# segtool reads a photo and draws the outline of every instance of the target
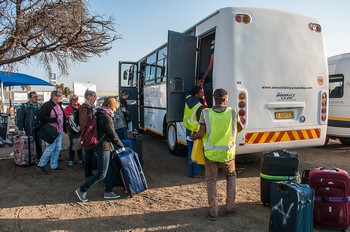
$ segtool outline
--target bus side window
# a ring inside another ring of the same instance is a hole
[[[145,85],[151,85],[155,83],[156,67],[155,68],[156,60],[156,53],[153,54],[147,58],[146,62],[145,75]]]
[[[157,67],[156,75],[157,83],[161,83],[166,82],[166,78],[167,72],[166,74],[167,66],[166,68],[167,62],[167,47],[163,48],[159,51],[158,52],[156,68]]]
[[[334,75],[330,75],[329,78],[329,97],[332,98],[341,98],[343,97],[344,87],[344,76],[341,74],[336,74]]]

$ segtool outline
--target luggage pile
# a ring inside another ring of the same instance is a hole
[[[350,177],[346,171],[338,168],[330,167],[321,167],[310,170],[305,170],[303,173],[302,183],[299,183],[299,172],[298,168],[299,162],[298,155],[284,150],[264,153],[261,162],[261,186],[260,190],[262,203],[266,205],[270,204],[270,214],[269,231],[281,231],[286,232],[291,231],[300,231],[304,232],[313,231],[313,224],[323,227],[342,229],[344,232],[350,225]]]

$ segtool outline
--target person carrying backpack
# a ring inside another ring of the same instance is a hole
[[[40,122],[37,116],[37,114],[41,106],[38,103],[38,96],[36,92],[30,92],[28,95],[29,100],[27,103],[23,103],[17,113],[17,119],[18,135],[20,136],[24,135],[24,133],[29,136],[32,136],[35,143],[35,147],[36,155],[38,160],[41,158],[42,154],[42,141],[39,137],[37,133],[39,128],[40,128]]]
[[[89,114],[90,114],[94,113],[95,107],[95,103],[97,98],[96,96],[96,92],[95,92],[91,90],[86,90],[85,95],[84,93],[85,101],[81,106],[79,109],[79,122],[80,130],[83,131],[85,126],[85,120]],[[84,161],[84,173],[86,178],[90,178],[93,174],[92,170],[94,150],[92,149],[84,149],[83,153]]]
[[[70,100],[70,104],[64,109],[64,111],[66,118],[73,114],[78,116],[78,112],[81,105],[78,103],[78,99],[79,99],[77,95],[72,95],[69,100]],[[73,150],[73,141],[74,139],[78,139],[80,136],[80,134],[73,134],[68,131],[69,141],[70,142],[69,149],[69,160],[68,165],[70,166],[74,165],[74,158],[75,150]],[[77,150],[78,159],[79,159],[78,163],[81,164],[83,163],[82,158],[82,150],[80,149],[81,150]]]
[[[95,175],[90,177],[86,182],[77,189],[75,191],[80,201],[84,202],[88,201],[87,196],[87,192],[90,187],[96,183],[106,178],[106,184],[104,196],[105,199],[115,199],[120,197],[120,195],[116,194],[112,191],[114,181],[118,170],[115,165],[111,165],[110,161],[111,157],[111,152],[114,148],[113,144],[125,150],[123,144],[119,138],[115,131],[112,117],[115,111],[120,107],[120,103],[112,96],[105,98],[102,107],[97,109],[96,116],[96,123],[98,142],[94,148],[97,154],[98,164],[98,171]],[[107,172],[109,168],[114,169],[109,171],[107,176]]]

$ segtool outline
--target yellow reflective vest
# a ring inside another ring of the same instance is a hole
[[[189,130],[191,131],[198,130],[199,125],[198,120],[196,117],[197,110],[203,105],[199,102],[194,106],[195,107],[189,108],[187,103],[185,103],[184,115],[183,120],[183,126]],[[192,97],[191,95],[190,95],[186,97],[186,99]]]
[[[235,159],[235,141],[237,129],[237,124],[238,116],[235,110],[228,107],[224,112],[216,112],[212,109],[204,109],[202,112],[204,119],[206,127],[206,131],[203,138],[204,155],[208,160],[218,162],[226,162]]]

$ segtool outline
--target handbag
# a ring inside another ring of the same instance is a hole
[[[194,141],[193,147],[191,155],[191,158],[192,162],[196,163],[200,165],[205,165],[204,155],[203,148],[203,144],[202,139],[198,139]]]
[[[52,144],[58,136],[59,134],[56,128],[47,123],[46,123],[39,129],[38,134],[38,136],[43,140],[49,144]]]
[[[75,138],[73,138],[72,150],[75,151],[81,150],[82,149],[81,138],[79,137]]]

